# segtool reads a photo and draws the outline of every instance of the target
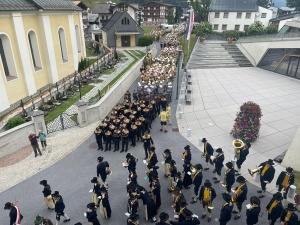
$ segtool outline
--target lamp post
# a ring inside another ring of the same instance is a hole
[[[175,50],[177,51],[179,55],[178,54],[177,69],[177,79],[176,94],[176,99],[178,99],[179,93],[179,80],[180,62],[182,50],[181,49],[177,49],[179,50]]]

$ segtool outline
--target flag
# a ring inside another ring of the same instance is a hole
[[[193,28],[194,20],[194,10],[192,9],[190,9],[190,13],[188,22],[186,32],[186,39],[189,40],[190,38],[191,33]]]

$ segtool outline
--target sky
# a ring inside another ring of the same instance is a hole
[[[281,7],[285,7],[286,5],[286,0],[272,0],[272,2],[273,2],[275,7],[279,7],[280,8]]]

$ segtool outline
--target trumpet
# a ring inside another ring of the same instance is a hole
[[[253,177],[254,174],[260,171],[263,167],[264,166],[260,166],[256,168],[251,170],[249,168],[248,170],[249,174]]]
[[[203,158],[206,158],[206,155],[208,154],[204,153],[200,156]]]
[[[221,185],[224,187],[228,186],[227,185],[226,181],[224,181],[224,183],[223,181]]]
[[[238,160],[240,156],[240,150],[244,147],[244,143],[243,141],[239,139],[235,139],[232,143],[233,147],[235,151],[235,158]]]

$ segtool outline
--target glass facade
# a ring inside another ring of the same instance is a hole
[[[259,64],[258,67],[274,72],[284,75],[300,79],[300,49],[292,49],[280,48],[278,49],[269,49],[265,56],[264,57]]]

